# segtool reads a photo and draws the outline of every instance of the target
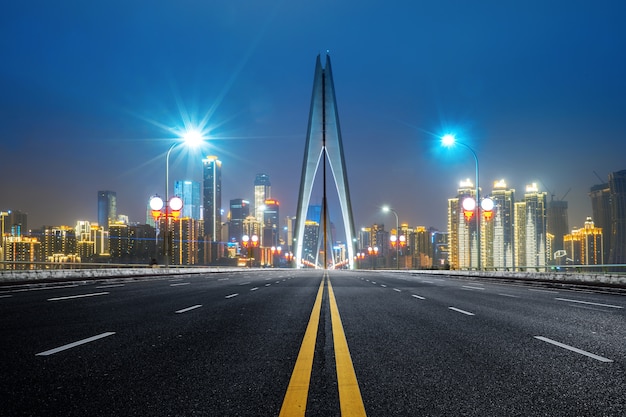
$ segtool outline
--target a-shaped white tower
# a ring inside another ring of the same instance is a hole
[[[324,254],[329,253],[329,245],[326,238],[328,229],[327,224],[328,218],[326,191],[326,160],[331,169],[341,209],[345,233],[347,252],[350,269],[354,268],[355,244],[355,236],[353,218],[348,185],[347,173],[342,144],[336,100],[331,68],[330,58],[327,54],[325,68],[322,68],[320,56],[317,55],[310,112],[298,202],[295,235],[295,255],[297,268],[301,267],[301,262],[303,254],[304,238],[306,216],[317,171],[321,160],[323,172],[323,191],[322,212],[320,230],[324,235]],[[325,270],[329,264],[325,258],[323,265]]]

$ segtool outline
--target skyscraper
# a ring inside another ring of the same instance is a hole
[[[263,222],[263,210],[266,199],[271,199],[271,183],[268,174],[260,173],[256,175],[254,183],[254,215],[259,222]]]
[[[279,201],[272,199],[268,199],[264,201],[265,208],[263,214],[263,234],[262,245],[268,247],[275,247],[279,245]]]
[[[610,203],[611,217],[611,246],[609,258],[609,263],[614,264],[622,264],[626,263],[626,170],[615,172],[609,174]]]
[[[250,215],[250,202],[244,199],[232,199],[230,202],[230,213],[229,236],[228,241],[241,242],[241,239],[244,234],[243,224],[245,219]]]
[[[183,206],[181,214],[181,218],[191,218],[196,220],[200,220],[200,201],[201,203],[200,183],[195,181],[187,181],[189,180],[181,181],[180,180],[175,182],[174,187],[174,195],[180,197],[183,201]]]
[[[594,221],[595,225],[603,230],[602,238],[603,240],[603,259],[605,263],[610,263],[610,252],[612,245],[612,240],[611,205],[610,190],[608,182],[591,187],[589,195],[591,200],[592,210],[592,218]]]
[[[215,242],[221,242],[221,163],[216,156],[209,156],[203,160],[203,203],[204,233],[208,241]]]
[[[484,230],[482,234],[484,241],[483,248],[486,254],[485,259],[484,266],[488,268],[505,269],[514,267],[514,220],[515,198],[515,190],[508,188],[504,180],[494,182],[491,198],[494,202],[494,208],[492,217],[483,221],[481,224]]]
[[[116,192],[112,191],[98,191],[98,224],[106,230],[109,230],[109,223],[117,222],[117,209]]]
[[[554,236],[554,243],[552,249],[552,255],[555,252],[563,249],[563,237],[569,233],[568,218],[568,201],[556,200],[552,197],[551,201],[548,203],[547,214],[547,229],[548,233]]]
[[[539,192],[537,184],[527,185],[523,202],[515,203],[516,211],[515,237],[517,262],[516,266],[525,267],[545,267],[551,258],[551,248],[549,247],[547,235],[547,192]]]
[[[476,189],[471,180],[461,181],[456,197],[448,200],[448,222],[449,244],[449,260],[451,269],[470,269],[478,266],[478,253],[476,222],[471,220],[476,210],[466,211],[463,207],[466,198],[476,198]]]

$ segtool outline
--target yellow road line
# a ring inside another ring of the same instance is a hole
[[[365,410],[358,383],[351,358],[333,290],[329,279],[328,285],[333,335],[340,403],[341,417],[356,416],[366,416]]]
[[[288,387],[280,412],[279,416],[290,417],[301,416],[305,415],[307,401],[313,362],[316,340],[320,317],[322,300],[325,278],[321,282],[311,315]]]

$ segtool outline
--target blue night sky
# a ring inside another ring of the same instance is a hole
[[[395,224],[393,216],[381,213],[380,205],[389,204],[400,214],[400,222],[446,229],[446,200],[455,195],[459,180],[474,177],[474,160],[466,148],[443,149],[437,137],[450,131],[474,150],[479,157],[483,194],[490,193],[492,181],[503,178],[522,196],[526,184],[537,181],[541,190],[560,198],[567,194],[570,228],[580,227],[591,212],[588,190],[611,172],[626,169],[626,4],[622,1],[535,0],[339,1],[221,1],[5,1],[0,14],[0,139],[1,147],[0,208],[27,211],[31,228],[97,219],[97,190],[117,191],[119,212],[129,215],[131,221],[144,222],[148,197],[164,193],[165,152],[185,126],[201,126],[210,140],[207,148],[195,153],[176,147],[171,156],[170,180],[200,178],[202,155],[217,155],[223,162],[223,209],[232,198],[252,198],[255,173],[270,174],[273,197],[281,201],[281,216],[295,215],[316,55],[330,51],[356,228],[374,223]]]

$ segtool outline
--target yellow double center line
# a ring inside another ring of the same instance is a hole
[[[325,273],[319,288],[311,315],[281,409],[279,416],[283,417],[304,416],[305,414],[315,349],[316,340],[319,324],[324,286],[327,281],[333,335],[340,406],[342,416],[366,416],[365,410],[342,324],[333,290],[327,273]]]

